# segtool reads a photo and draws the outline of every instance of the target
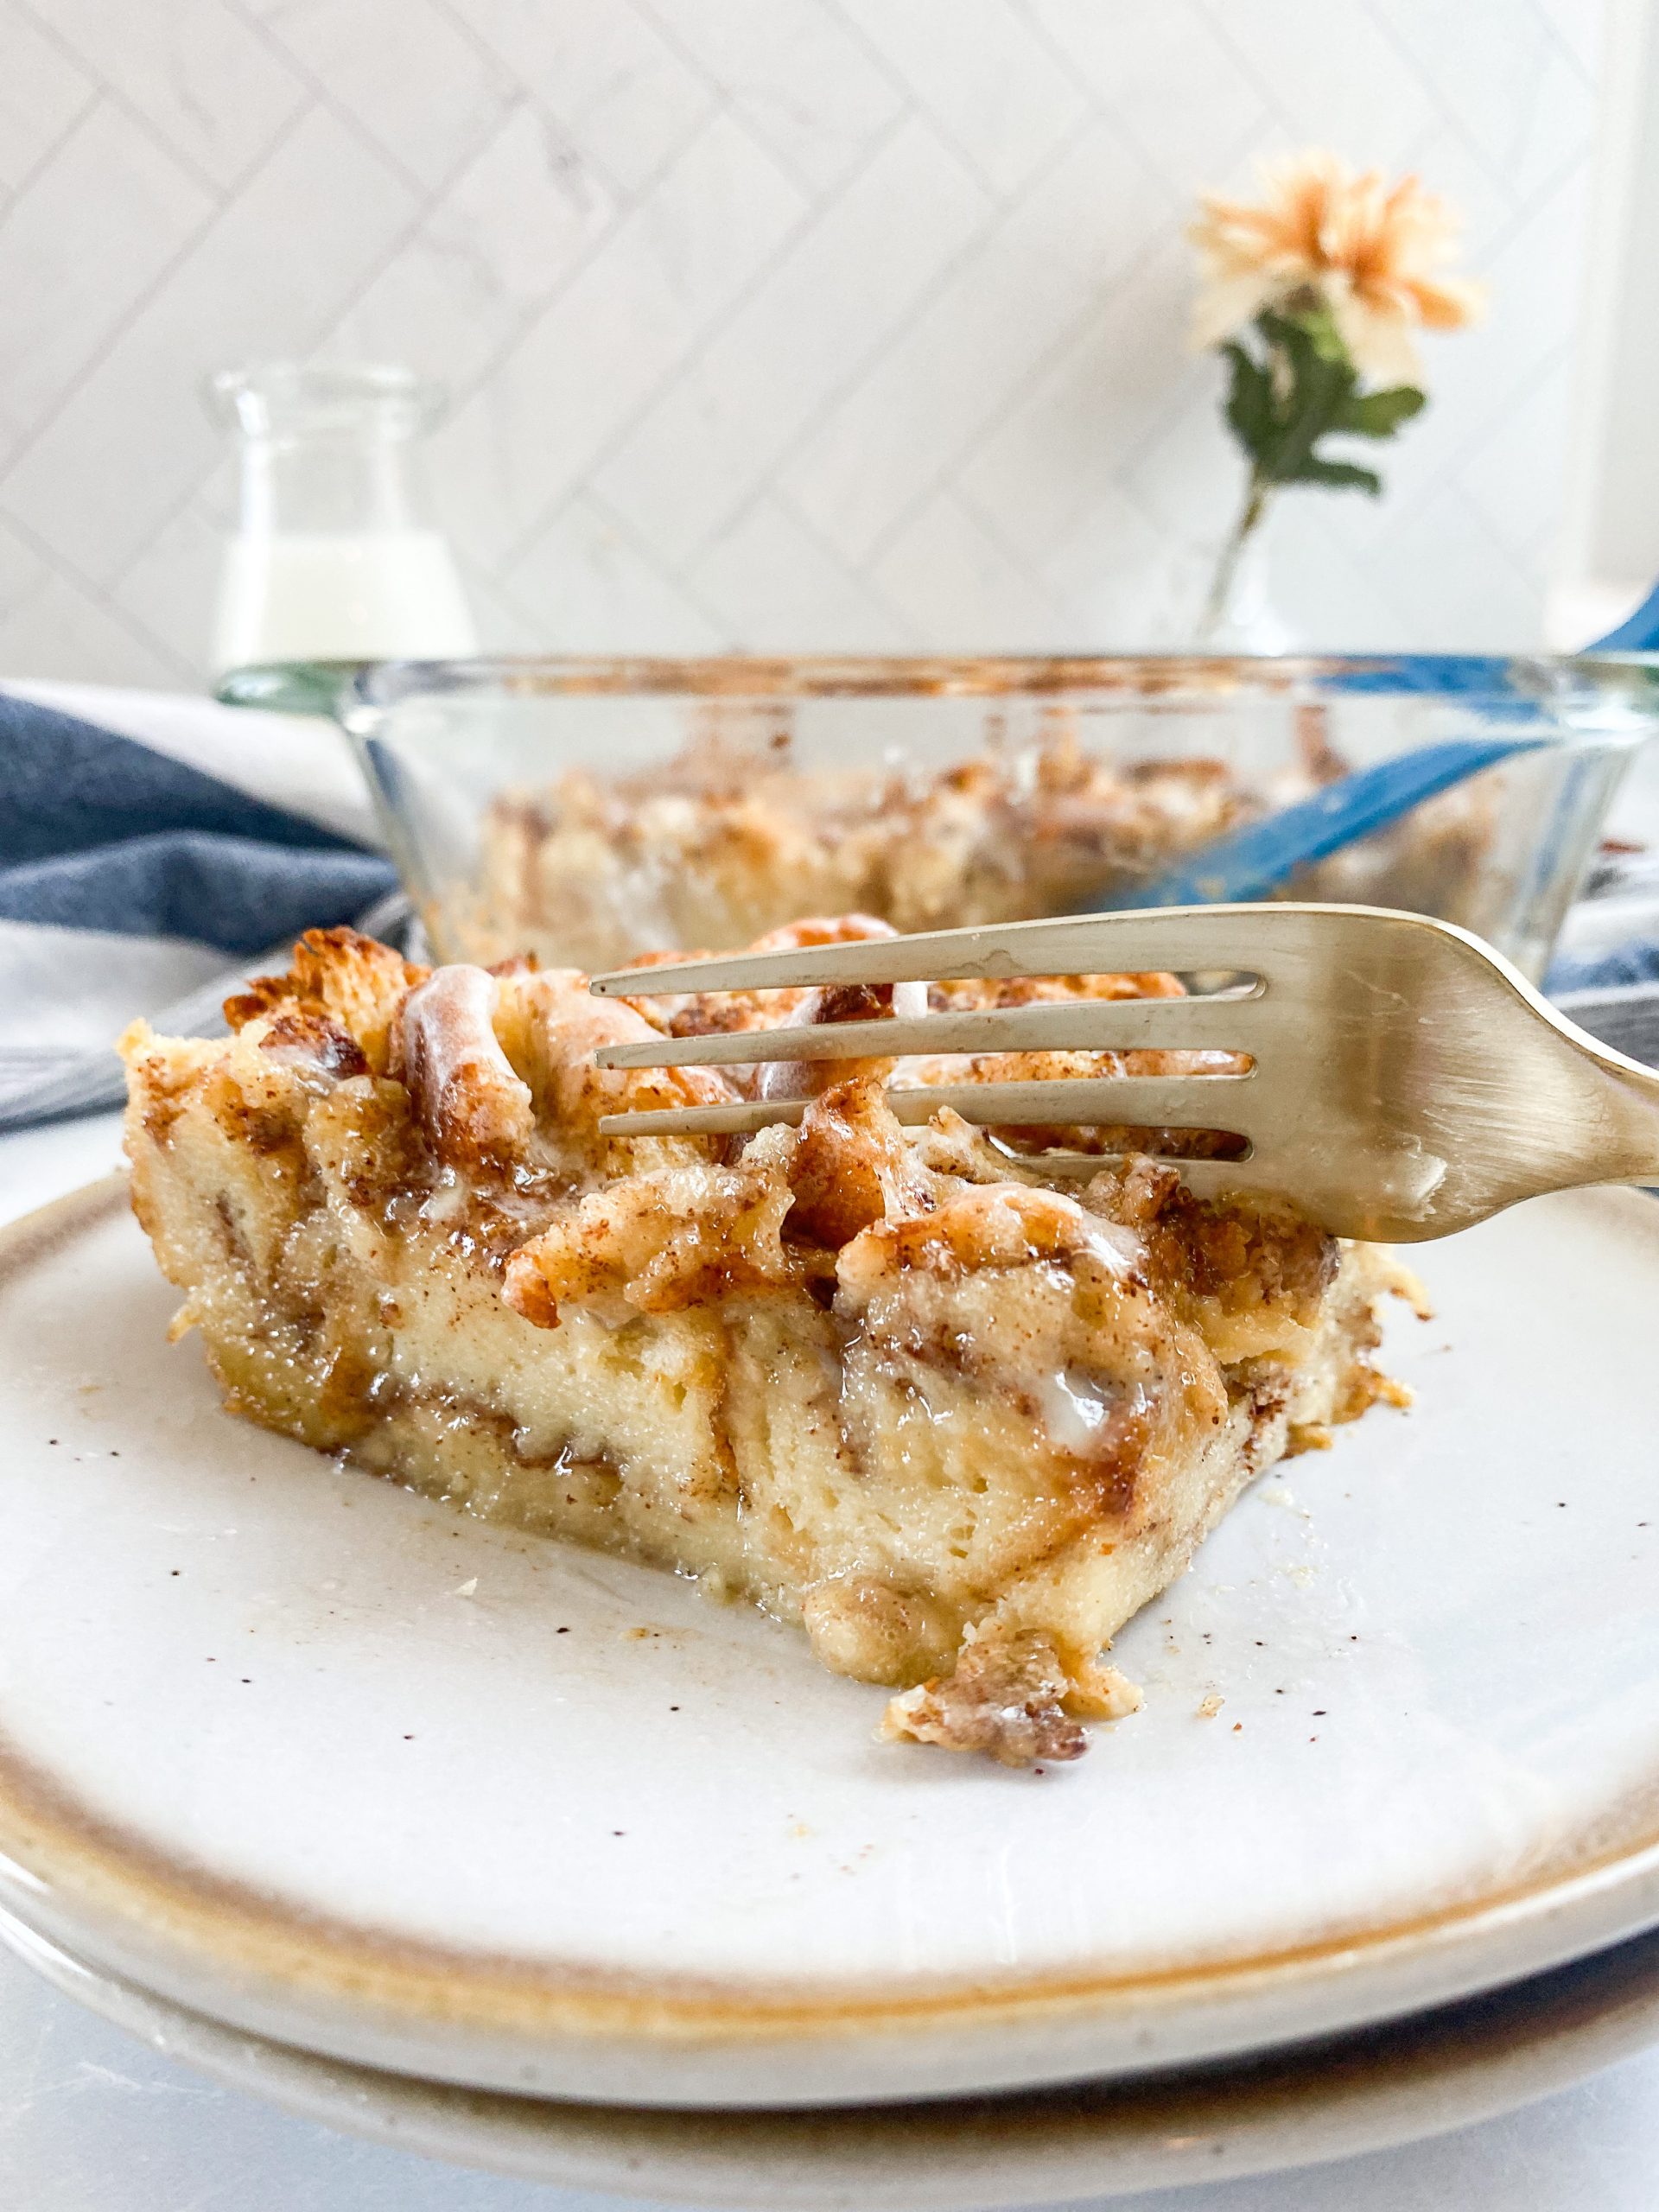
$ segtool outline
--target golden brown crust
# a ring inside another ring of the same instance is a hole
[[[793,1195],[791,1224],[820,1245],[836,1250],[878,1220],[929,1210],[935,1202],[932,1185],[883,1098],[878,1081],[862,1074],[831,1085],[808,1109],[791,1154],[787,1170]]]
[[[1072,1683],[1051,1639],[1029,1630],[1005,1637],[976,1638],[966,1644],[951,1674],[929,1681],[889,1703],[881,1733],[894,1741],[906,1738],[956,1751],[988,1753],[1001,1764],[1019,1768],[1039,1762],[1064,1763],[1080,1758],[1088,1747],[1086,1733],[1067,1708]]]
[[[540,1326],[557,1326],[560,1304],[661,1314],[741,1293],[800,1285],[806,1278],[802,1261],[783,1243],[783,1222],[792,1201],[790,1185],[768,1160],[751,1158],[731,1168],[710,1164],[666,1168],[631,1176],[586,1195],[513,1254],[506,1267],[504,1294],[510,1306]]]
[[[279,1010],[327,1018],[354,1039],[375,1074],[387,1072],[392,1026],[407,991],[425,980],[429,970],[404,961],[396,951],[349,927],[308,931],[296,944],[288,975],[253,978],[244,991],[225,1001],[224,1013],[233,1032],[253,1020]]]
[[[325,1014],[289,1008],[275,1014],[265,1026],[260,1039],[262,1050],[272,1057],[301,1066],[311,1065],[333,1079],[370,1073],[368,1060],[355,1038]]]

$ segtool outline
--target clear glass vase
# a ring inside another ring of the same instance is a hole
[[[247,696],[238,671],[308,664],[339,668],[389,658],[433,658],[469,654],[478,647],[474,622],[448,542],[428,514],[420,472],[420,441],[442,414],[442,391],[401,366],[319,368],[277,364],[219,374],[208,385],[209,406],[236,436],[240,463],[238,527],[226,543],[213,645],[213,670],[222,696]]]
[[[1271,531],[1276,511],[1271,496],[1264,493],[1254,498],[1244,519],[1219,549],[1211,584],[1192,642],[1200,652],[1274,657],[1298,651],[1300,642],[1274,602],[1271,581]]]

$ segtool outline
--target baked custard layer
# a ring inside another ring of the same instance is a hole
[[[236,1412],[490,1517],[692,1573],[801,1625],[826,1666],[895,1689],[886,1731],[1020,1762],[1077,1756],[1084,1718],[1128,1712],[1139,1696],[1100,1656],[1116,1629],[1185,1567],[1196,1545],[1255,1473],[1391,1391],[1372,1364],[1380,1298],[1401,1281],[1385,1253],[1336,1243],[1275,1202],[1196,1200],[1167,1160],[1117,1157],[1084,1186],[1046,1179],[1041,1161],[944,1112],[922,1128],[900,1128],[882,1089],[931,1072],[917,1061],[626,1072],[596,1069],[594,1047],[636,1037],[890,1012],[892,991],[667,997],[596,1001],[574,970],[422,969],[348,930],[310,933],[290,969],[231,1001],[228,1041],[126,1037],[134,1206]],[[743,1138],[602,1138],[601,1114],[750,1096],[780,1082],[822,1082],[800,1124]],[[1151,976],[931,988],[951,1007],[1043,995],[1168,994],[1172,979]],[[775,932],[769,944],[868,935],[886,926],[855,916]],[[1090,1069],[1170,1069],[1179,1054],[1088,1055]],[[1020,1072],[1075,1071],[1077,1056],[1025,1056]],[[957,1080],[1010,1072],[1000,1056],[950,1069]]]

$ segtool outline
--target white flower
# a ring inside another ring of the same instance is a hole
[[[1387,188],[1377,171],[1356,174],[1329,151],[1314,149],[1262,168],[1260,205],[1204,195],[1201,215],[1188,233],[1199,256],[1203,285],[1194,310],[1193,340],[1200,347],[1214,346],[1248,325],[1265,308],[1282,304],[1298,292],[1315,291],[1327,305],[1356,370],[1377,385],[1420,384],[1422,372],[1414,338],[1419,328],[1449,331],[1471,322],[1484,303],[1482,286],[1436,273],[1454,256],[1458,221],[1442,200],[1424,191],[1414,175]]]

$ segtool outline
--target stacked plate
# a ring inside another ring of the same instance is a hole
[[[171,1302],[116,1184],[98,1186],[6,1232],[0,1269],[0,1936],[62,1987],[193,2062],[341,2126],[568,2184],[719,2203],[950,2206],[1035,2203],[1331,2156],[1484,2115],[1567,2081],[1658,2033],[1659,1808],[1659,1208],[1637,1192],[1598,1192],[1539,1202],[1420,1255],[1437,1319],[1396,1325],[1388,1364],[1418,1392],[1410,1414],[1379,1413],[1262,1484],[1114,1654],[1147,1698],[1075,1768],[1018,1774],[872,1740],[883,1694],[823,1674],[792,1633],[662,1575],[484,1526],[226,1418],[194,1344],[163,1345]]]

